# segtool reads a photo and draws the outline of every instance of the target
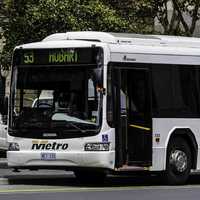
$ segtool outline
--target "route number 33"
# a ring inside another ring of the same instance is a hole
[[[30,64],[34,63],[34,54],[31,52],[27,53],[25,53],[24,56],[24,63],[26,64]]]

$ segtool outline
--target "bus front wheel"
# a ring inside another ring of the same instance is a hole
[[[187,180],[189,176],[191,168],[192,161],[191,156],[191,150],[186,140],[180,137],[176,137],[172,139],[171,140],[168,147],[167,154],[167,158],[165,176],[165,181],[170,185],[177,185],[184,184]]]

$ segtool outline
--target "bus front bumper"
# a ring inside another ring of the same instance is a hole
[[[56,169],[62,168],[63,169],[70,169],[82,167],[94,167],[99,168],[114,169],[115,152],[111,151],[85,152],[45,152],[39,151],[35,152],[31,151],[8,151],[7,154],[8,166],[12,168],[25,169],[37,168],[38,169],[43,169],[47,168]],[[50,155],[50,157],[44,157],[44,153],[46,156]]]

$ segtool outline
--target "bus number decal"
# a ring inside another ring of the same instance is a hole
[[[25,53],[24,56],[24,63],[27,64],[33,64],[34,62],[34,55],[31,51],[31,53]]]

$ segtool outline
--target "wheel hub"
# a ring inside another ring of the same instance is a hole
[[[182,173],[180,172],[184,172],[187,168],[188,163],[187,158],[187,157],[186,153],[180,150],[176,150],[172,152],[170,156],[170,160],[169,161],[170,165],[172,165],[176,171]]]

